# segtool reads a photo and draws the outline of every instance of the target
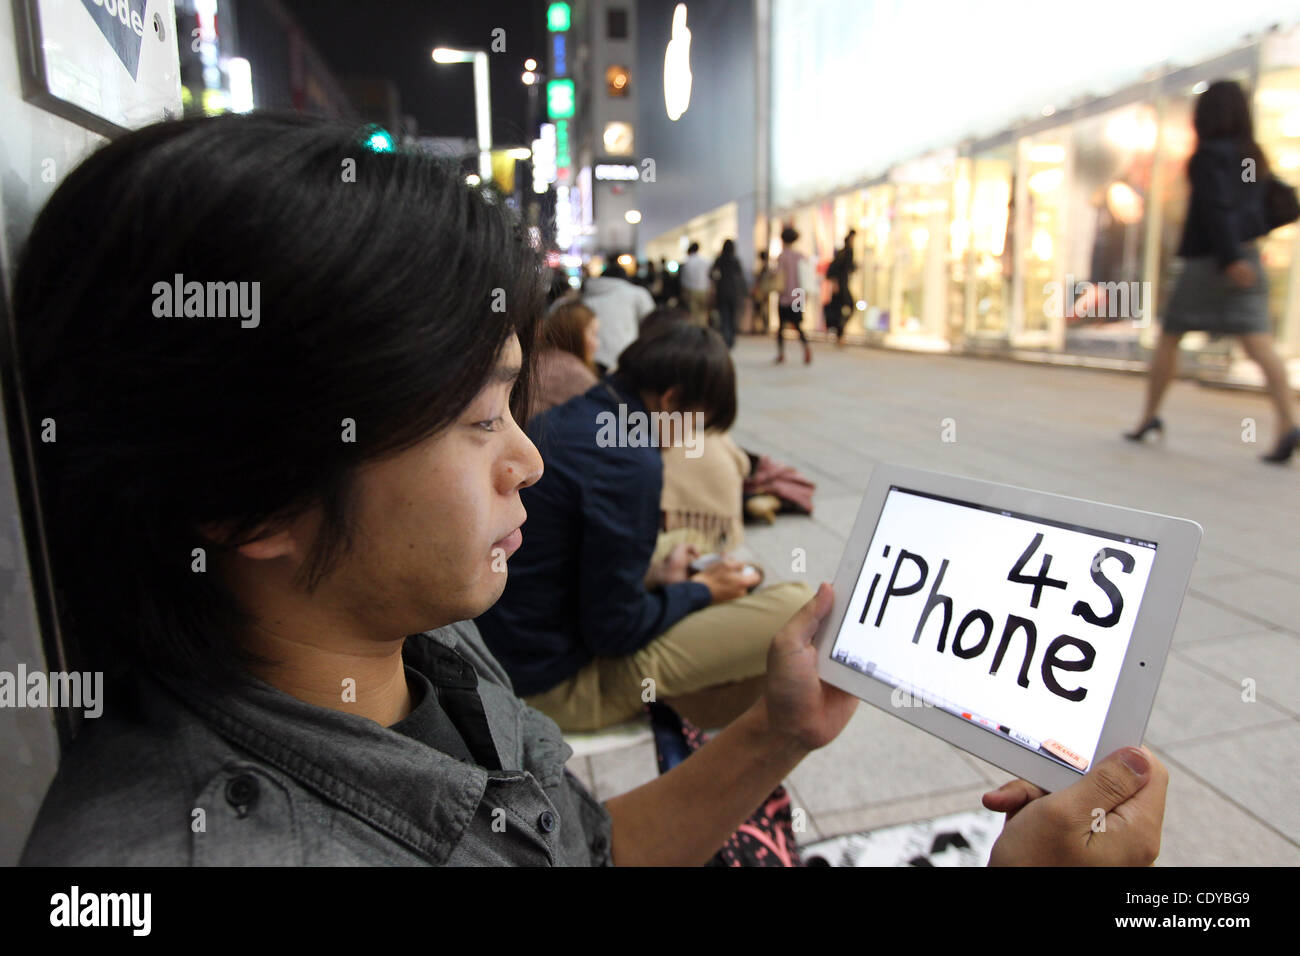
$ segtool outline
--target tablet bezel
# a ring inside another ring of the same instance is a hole
[[[875,466],[834,580],[835,602],[814,638],[818,651],[818,672],[824,681],[1051,792],[1082,779],[1082,774],[936,707],[892,705],[892,687],[831,658],[831,649],[843,622],[890,488],[922,492],[1156,543],[1155,558],[1098,743],[1094,763],[1121,747],[1141,743],[1159,684],[1203,530],[1195,521],[986,481],[889,464]]]

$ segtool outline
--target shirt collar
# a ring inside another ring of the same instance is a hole
[[[187,689],[181,703],[199,715],[216,733],[438,864],[444,863],[472,819],[482,799],[489,775],[488,770],[466,763],[364,717],[309,704],[254,678],[240,690],[222,693]],[[453,635],[433,631],[407,638],[406,662],[438,685],[450,676],[444,646],[463,668],[456,676],[462,680],[477,673],[453,651],[456,641]],[[441,645],[433,655],[426,644]]]

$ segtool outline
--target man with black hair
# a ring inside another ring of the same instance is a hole
[[[465,185],[459,169],[413,152],[372,153],[362,132],[308,118],[246,114],[163,123],[117,137],[70,173],[39,215],[24,252],[12,295],[17,363],[55,589],[68,646],[111,674],[100,718],[86,721],[65,752],[24,851],[24,863],[163,865],[702,864],[804,755],[839,734],[857,701],[817,680],[811,637],[833,601],[827,585],[774,638],[764,695],[703,749],[664,776],[602,805],[564,767],[571,753],[555,723],[520,701],[471,622],[500,596],[525,518],[519,492],[539,479],[543,461],[516,421],[528,398],[534,330],[545,299],[545,269],[516,218]],[[1155,759],[1127,777],[1115,765],[1054,796],[1007,787],[985,800],[1015,815],[996,849],[1009,861],[1148,861],[1157,846],[1166,775]],[[259,323],[208,313],[202,296],[184,288],[184,316],[156,314],[154,287],[179,275],[198,283],[258,283]],[[1128,824],[1081,840],[1074,811],[1100,805],[1124,814]],[[58,441],[36,440],[52,419]]]

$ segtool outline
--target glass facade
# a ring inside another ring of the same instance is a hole
[[[775,211],[768,226],[774,238],[786,222],[800,229],[799,247],[823,269],[850,226],[856,229],[853,293],[859,307],[846,332],[878,344],[920,348],[1070,355],[1093,363],[1135,367],[1147,360],[1178,268],[1177,250],[1189,195],[1185,168],[1196,143],[1191,121],[1196,96],[1212,81],[1226,76],[1242,84],[1252,99],[1256,132],[1276,175],[1294,185],[1300,182],[1300,31],[1298,27],[1194,67],[1185,68],[980,140],[969,140],[893,167],[877,181],[810,203]],[[1295,254],[1296,224],[1270,232],[1259,244],[1271,287],[1271,315],[1283,354],[1300,357],[1300,262]],[[1233,366],[1235,342],[1191,333],[1183,341],[1188,364],[1221,373]],[[823,327],[819,312],[812,328]]]

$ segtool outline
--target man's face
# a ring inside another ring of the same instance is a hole
[[[377,635],[414,633],[480,615],[500,597],[506,584],[506,560],[523,541],[519,529],[526,517],[518,490],[539,480],[543,465],[537,449],[511,417],[508,400],[522,360],[519,343],[513,335],[501,351],[494,373],[465,411],[440,433],[395,456],[363,467],[357,477],[354,546],[322,584],[329,600]]]

